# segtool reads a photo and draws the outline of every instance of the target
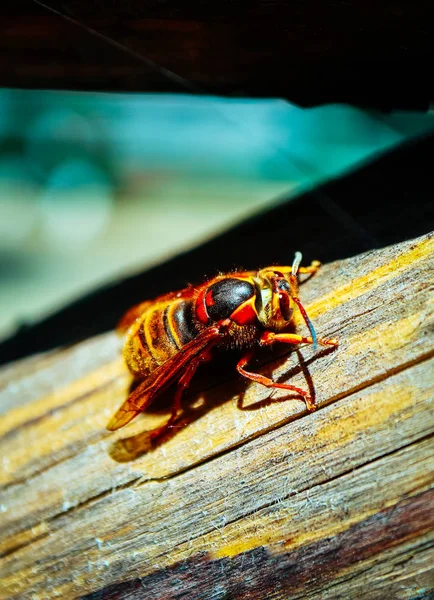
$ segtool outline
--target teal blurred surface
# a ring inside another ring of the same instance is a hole
[[[343,106],[327,106],[306,110],[279,100],[236,100],[187,96],[72,93],[40,91],[0,90],[0,337],[12,333],[18,324],[36,320],[108,280],[142,269],[194,245],[243,218],[338,175],[415,136],[423,135],[434,128],[433,114],[393,114],[387,116]]]

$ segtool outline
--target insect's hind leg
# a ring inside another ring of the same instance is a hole
[[[269,388],[283,389],[293,391],[302,397],[308,410],[312,412],[317,408],[312,398],[308,392],[297,387],[289,384],[278,383],[267,377],[260,374],[250,372],[245,370],[244,368],[250,361],[253,357],[255,350],[251,350],[240,359],[237,365],[237,369],[240,374],[246,378],[261,384]]]
[[[174,398],[171,415],[167,423],[151,432],[151,439],[154,439],[162,435],[173,426],[177,419],[181,406],[182,395],[188,386],[198,367],[203,362],[210,360],[210,354],[208,350],[193,360],[179,379],[177,385]]]

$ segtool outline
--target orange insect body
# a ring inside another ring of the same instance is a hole
[[[152,301],[147,301],[130,309],[119,323],[119,330],[126,333],[124,356],[129,369],[136,378],[142,381],[118,410],[107,426],[112,431],[125,425],[150,404],[162,391],[176,381],[177,385],[172,414],[167,424],[152,433],[153,437],[161,435],[176,419],[180,406],[182,393],[188,385],[198,366],[212,357],[212,351],[215,347],[244,349],[245,353],[236,365],[239,373],[266,386],[294,391],[304,399],[309,410],[316,409],[313,401],[307,392],[289,384],[276,383],[264,376],[246,371],[245,367],[253,356],[256,347],[268,345],[278,342],[293,344],[308,343],[337,346],[336,340],[317,339],[312,325],[298,297],[298,273],[315,273],[321,264],[315,261],[307,268],[299,267],[301,254],[297,253],[292,267],[275,266],[251,272],[242,271],[221,275],[196,287],[190,286],[182,290],[164,295]],[[311,333],[309,338],[288,332],[295,307],[299,309]]]

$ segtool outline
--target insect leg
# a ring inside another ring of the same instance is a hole
[[[287,333],[277,333],[266,331],[261,335],[260,342],[261,346],[270,345],[277,342],[291,344],[309,343],[310,344],[314,343],[313,337],[306,337],[295,334]],[[321,338],[317,339],[318,344],[325,346],[338,346],[338,341],[335,339]]]
[[[195,358],[189,365],[178,381],[173,403],[172,412],[170,417],[166,424],[151,432],[151,437],[154,438],[161,436],[166,431],[173,426],[173,424],[177,419],[181,404],[182,394],[188,386],[198,367],[201,363],[210,360],[211,356],[208,350],[202,354]]]
[[[317,272],[321,266],[320,260],[313,260],[310,266],[306,267],[299,266],[297,263],[296,268],[294,270],[294,265],[285,267],[281,266],[277,267],[280,272],[284,274],[288,274],[290,273],[294,275],[298,273],[307,274],[313,274]],[[295,270],[295,274],[294,271]]]
[[[245,370],[244,368],[252,358],[254,354],[254,350],[251,350],[238,361],[237,368],[238,372],[243,376],[247,378],[263,385],[268,388],[273,388],[289,390],[295,392],[303,398],[307,408],[310,412],[314,411],[316,407],[313,400],[307,391],[305,391],[295,386],[288,384],[278,383],[267,377],[260,374],[250,372]]]
[[[298,267],[298,273],[307,274],[311,273],[312,274],[316,273],[319,269],[321,265],[320,261],[315,260],[313,261],[312,261],[311,265],[307,267]]]

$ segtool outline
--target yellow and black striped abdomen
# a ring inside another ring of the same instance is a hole
[[[130,328],[127,334],[127,339],[124,349],[124,356],[129,369],[135,376],[143,378],[176,354],[179,349],[193,339],[198,333],[193,316],[194,307],[191,299],[175,298],[153,303],[149,306]]]

